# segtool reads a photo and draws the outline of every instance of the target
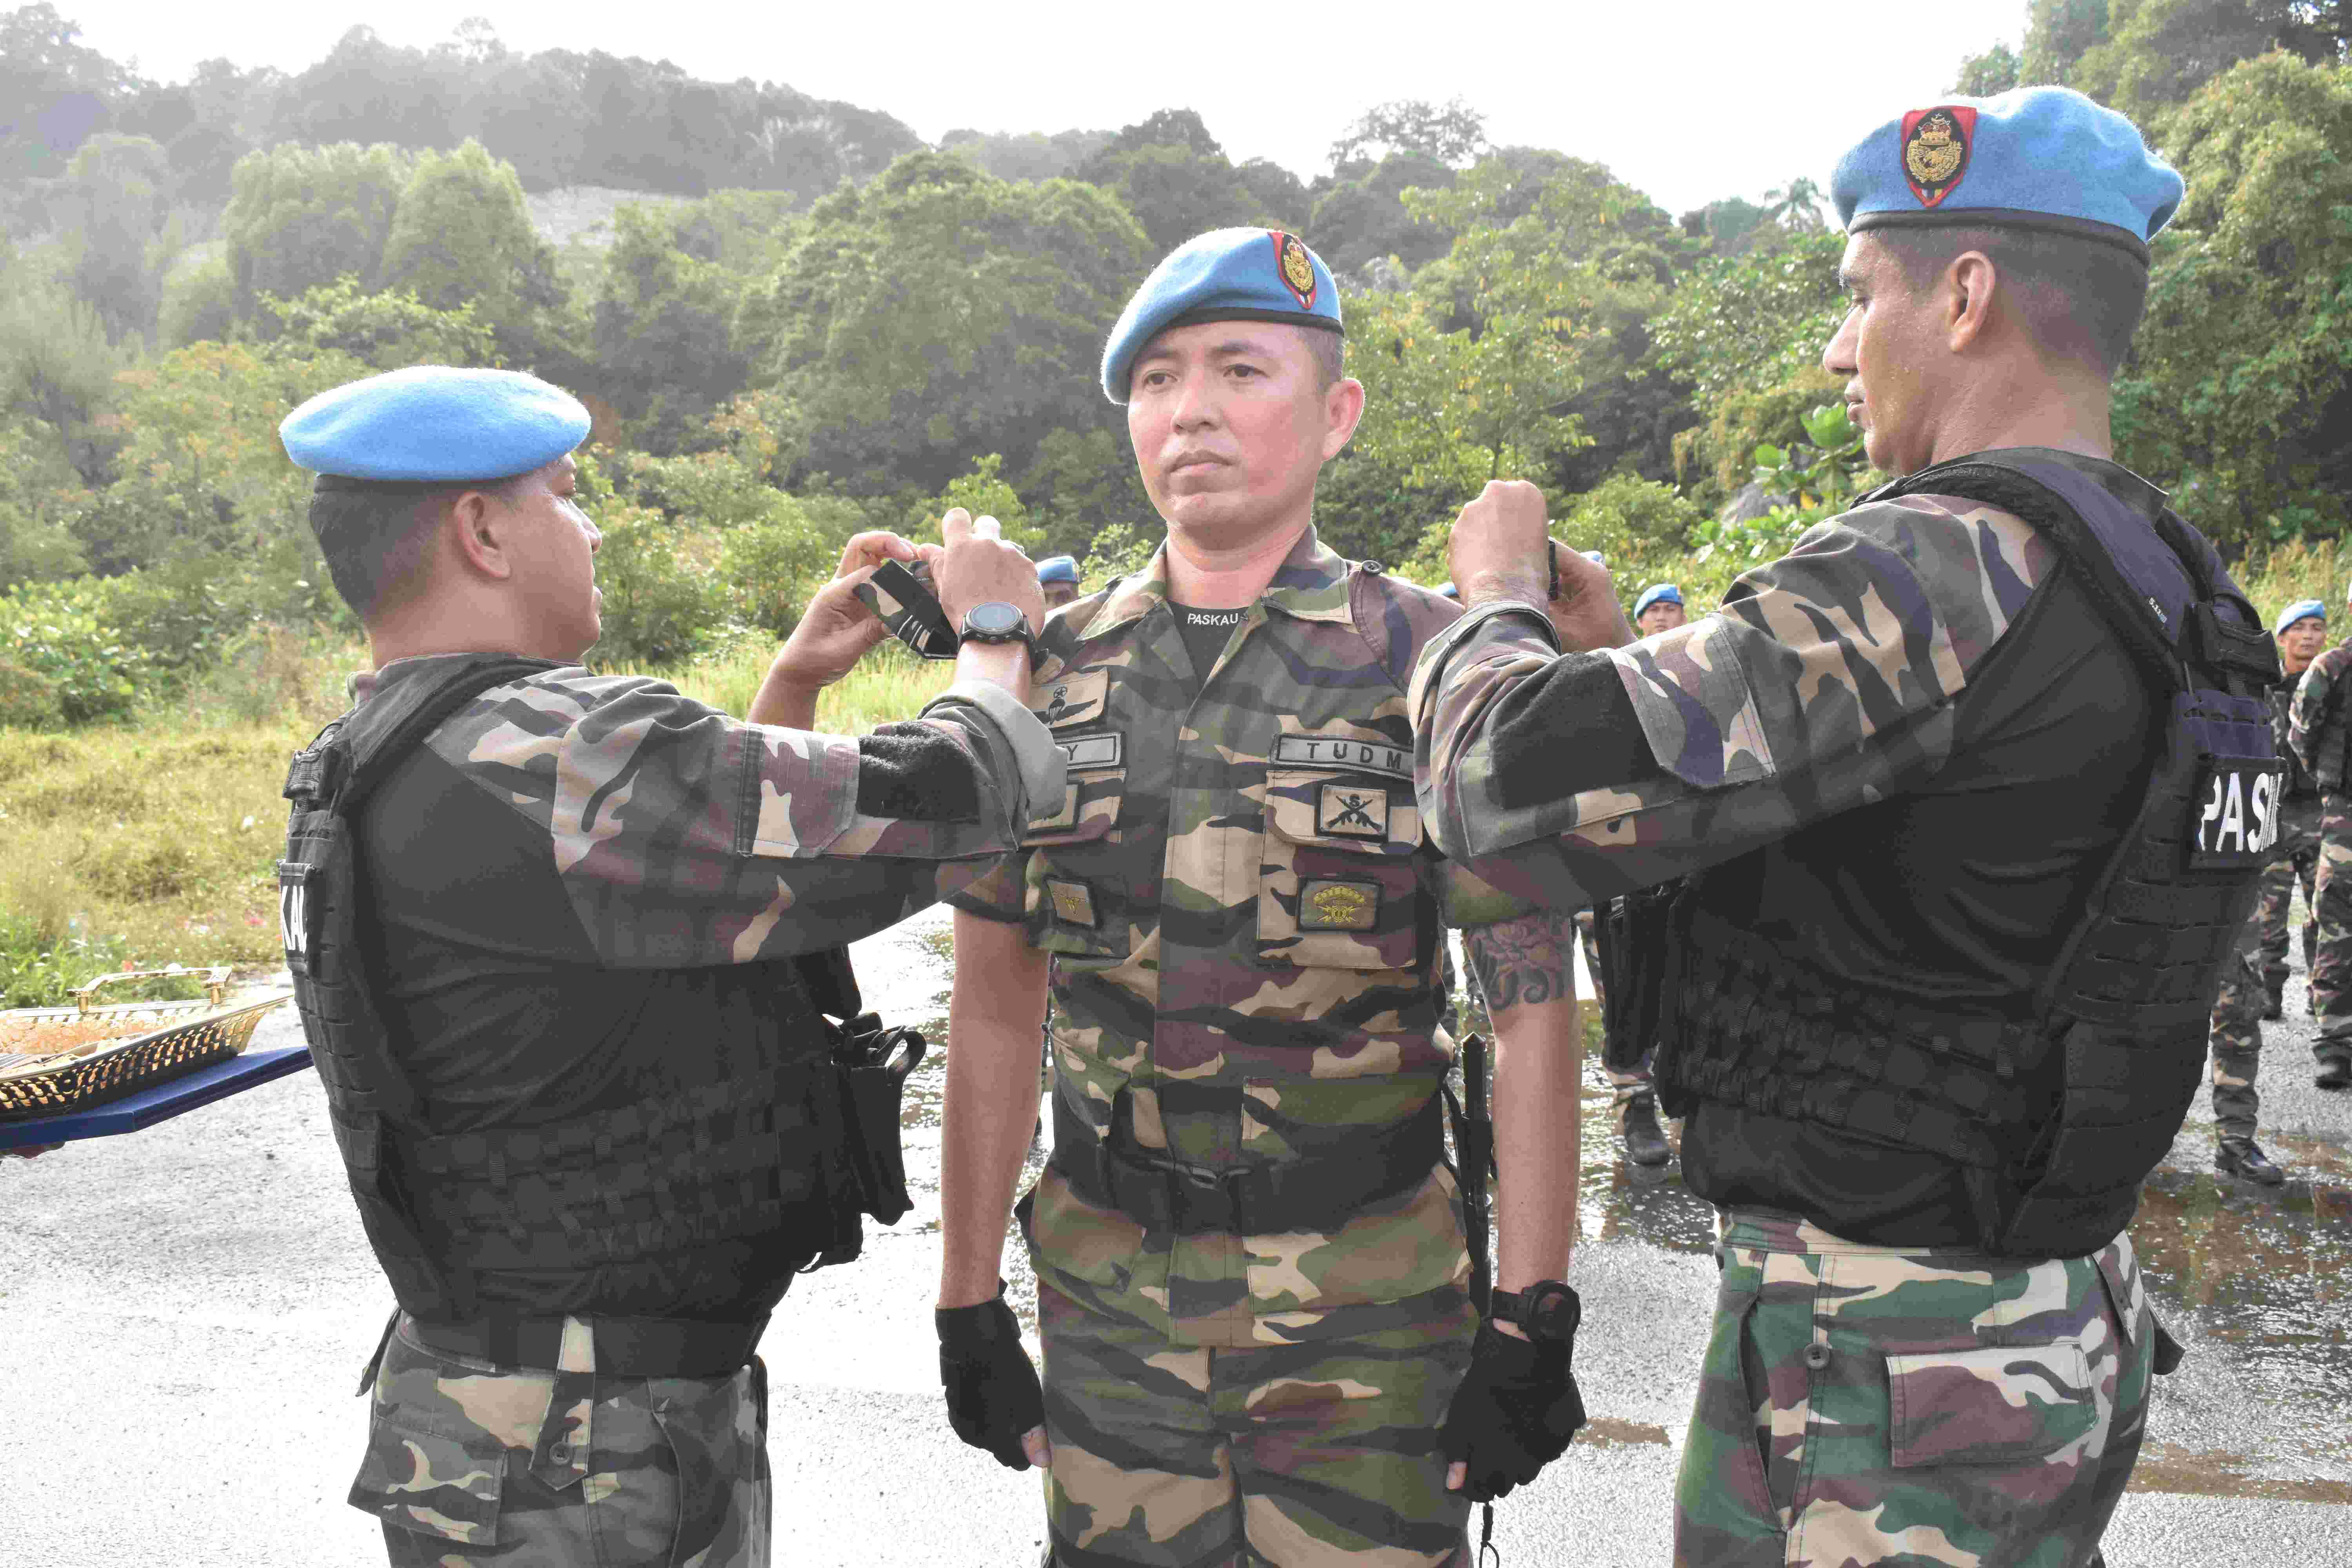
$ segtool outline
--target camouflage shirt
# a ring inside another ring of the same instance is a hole
[[[1148,570],[1057,612],[1048,623],[1032,701],[1060,743],[1071,773],[1061,808],[1031,824],[1025,852],[950,901],[974,913],[1024,924],[1034,944],[1052,955],[1056,1095],[1100,1137],[1124,1094],[1138,1143],[1187,1163],[1222,1169],[1322,1155],[1411,1120],[1437,1094],[1452,1047],[1437,1028],[1441,909],[1456,923],[1484,924],[1526,912],[1442,860],[1429,847],[1412,795],[1405,680],[1423,645],[1459,613],[1442,596],[1339,558],[1307,532],[1234,630],[1215,667],[1199,680],[1168,603],[1164,549]],[[1334,1234],[1171,1236],[1086,1202],[1049,1166],[1026,1220],[1039,1273],[1072,1298],[1149,1326],[1178,1343],[1239,1346],[1340,1333],[1467,1279],[1454,1180],[1442,1166],[1400,1199],[1371,1206]]]
[[[2352,676],[2352,639],[2322,652],[2306,669],[2293,692],[2286,751],[2310,773],[2320,790],[2333,794],[2344,789],[2347,718],[2343,683]]]

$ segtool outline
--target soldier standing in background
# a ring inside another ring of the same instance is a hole
[[[1743,574],[1715,615],[1635,642],[1602,573],[1554,551],[1561,596],[1549,600],[1542,496],[1499,481],[1462,514],[1450,550],[1466,612],[1425,654],[1414,685],[1422,802],[1440,847],[1489,880],[1563,909],[1671,881],[1638,915],[1667,952],[1642,1002],[1658,1006],[1654,1076],[1667,1110],[1682,1114],[1685,1183],[1720,1212],[1721,1289],[1677,1486],[1677,1565],[2089,1563],[2140,1449],[2150,1375],[2168,1364],[2126,1226],[2194,1099],[2220,969],[2245,939],[2284,781],[2261,695],[2277,679],[2276,647],[2207,542],[2111,455],[2111,384],[2145,303],[2149,248],[2184,190],[2128,121],[2063,88],[1926,105],[1882,124],[1840,160],[1832,192],[1850,236],[1839,273],[1851,305],[1822,361],[1843,382],[1874,467],[1904,477],[1809,531],[1786,557]]]
[[[2289,765],[2286,793],[2281,804],[2276,855],[2263,875],[2261,898],[2242,951],[2224,967],[2210,1022],[2212,1099],[2219,1135],[2214,1162],[2216,1170],[2274,1187],[2284,1181],[2284,1171],[2254,1142],[2259,1111],[2258,1078],[2262,1043],[2261,1021],[2282,1018],[2292,900],[2299,874],[2310,889],[2318,856],[2321,800],[2308,769],[2294,757],[2289,742],[2294,681],[2311,663],[2324,637],[2324,605],[2315,599],[2290,605],[2279,617],[2274,633],[2285,679],[2269,693],[2271,722],[2277,748]],[[2316,913],[2304,927],[2306,965],[2314,956]]]
[[[1046,1466],[1050,1560],[1058,1564],[1462,1564],[1468,1505],[1529,1479],[1582,1421],[1570,1365],[1575,1296],[1562,1282],[1573,1237],[1579,1048],[1566,922],[1462,877],[1429,848],[1412,795],[1405,685],[1417,649],[1459,613],[1441,596],[1323,547],[1312,527],[1316,476],[1353,434],[1364,392],[1342,373],[1339,304],[1328,269],[1293,235],[1241,228],[1198,237],[1163,260],[1130,302],[1106,347],[1102,390],[1126,410],[1141,478],[1169,531],[1150,564],[1050,619],[1033,700],[1069,761],[1069,794],[1031,825],[1023,854],[960,895],[942,1169],[944,1260],[938,1317],[949,1415],[959,1435],[1011,1467]],[[1496,1105],[1502,1248],[1494,1320],[1473,1310],[1460,1191],[1442,1158],[1441,1089],[1451,1058],[1437,1026],[1441,910],[1458,925],[1504,1052]],[[1051,987],[1055,1035],[1054,1156],[1017,1214],[1038,1277],[1043,1392],[1000,1294],[999,1265],[1030,1117],[1030,1058]]]
[[[2314,904],[2317,931],[2310,977],[2310,1004],[2320,1028],[2314,1047],[2316,1062],[2315,1085],[2326,1090],[2352,1087],[2352,722],[2347,722],[2347,686],[2352,682],[2352,638],[2318,655],[2304,673],[2292,702],[2289,742],[2293,758],[2309,772],[2322,796],[2320,844]]]
[[[797,1268],[855,1249],[857,1221],[821,999],[794,959],[892,924],[980,871],[1017,841],[1034,801],[1061,798],[1062,763],[1029,707],[1026,650],[968,641],[953,685],[918,718],[858,739],[810,733],[817,699],[884,635],[850,590],[884,559],[916,560],[919,547],[883,532],[853,538],[739,722],[653,679],[591,674],[578,660],[599,635],[598,531],[576,501],[573,458],[590,416],[567,393],[520,373],[416,366],[333,389],[298,407],[280,428],[289,457],[318,475],[310,516],[337,590],[365,625],[374,668],[354,680],[354,707],[297,757],[286,788],[294,814],[280,876],[288,965],[364,1226],[399,1304],[361,1384],[373,1398],[369,1444],[349,1501],[379,1519],[394,1568],[492,1561],[509,1568],[667,1563],[750,1568],[768,1562],[771,1510],[760,1334]],[[957,510],[926,554],[950,612],[1040,614],[1031,563]]]
[[[1079,597],[1080,588],[1077,563],[1073,556],[1065,554],[1043,558],[1036,563],[1036,573],[1043,597],[1045,609],[1048,614]]]
[[[2308,983],[2317,932],[2316,876],[2321,834],[2322,801],[2318,784],[2291,747],[2293,701],[2301,678],[2325,646],[2325,605],[2315,598],[2291,605],[2278,616],[2276,636],[2284,679],[2272,693],[2273,731],[2282,755],[2291,761],[2288,794],[2281,822],[2280,856],[2264,876],[2263,900],[2258,911],[2265,1000],[2262,1016],[2266,1022],[2283,1019],[2294,889],[2301,886],[2307,910],[2300,936]]]
[[[1643,637],[1673,629],[1686,624],[1688,617],[1682,592],[1675,584],[1656,584],[1644,590],[1637,598],[1633,616],[1633,626]]]

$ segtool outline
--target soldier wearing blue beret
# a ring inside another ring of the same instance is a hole
[[[2318,931],[2310,971],[2309,1005],[2319,1031],[2314,1047],[2317,1064],[2315,1086],[2331,1091],[2352,1088],[2352,637],[2313,657],[2297,679],[2290,709],[2290,752],[2321,795],[2320,850],[2311,901]],[[2315,614],[2303,614],[2286,625],[2280,640],[2289,658],[2326,637]],[[2316,611],[2315,600],[2294,609]]]
[[[955,1050],[942,1148],[944,1264],[938,1317],[949,1415],[960,1436],[1013,1466],[1045,1464],[1052,1559],[1062,1563],[1463,1563],[1469,1506],[1532,1479],[1583,1419],[1570,1365],[1576,1297],[1563,1282],[1573,1233],[1578,1034],[1567,920],[1477,885],[1431,849],[1412,801],[1408,684],[1414,654],[1460,613],[1447,598],[1323,546],[1315,529],[1317,479],[1356,429],[1364,388],[1345,374],[1340,292],[1324,262],[1296,235],[1254,227],[1203,234],[1167,257],[1137,290],[1106,342],[1100,387],[1125,412],[1140,478],[1167,531],[1150,565],[1057,612],[1046,626],[1035,703],[1071,761],[1071,793],[996,876],[956,895]],[[1442,921],[1460,925],[1505,1053],[1495,1121],[1502,1175],[1500,1284],[1484,1321],[1462,1194],[1443,1161],[1440,1124],[1452,1037],[1440,1028]],[[1030,1120],[1034,1039],[1051,995],[1054,1156],[1018,1213],[1037,1273],[1043,1385],[1000,1295],[999,1260]]]
[[[1633,615],[1633,626],[1643,636],[1672,629],[1685,623],[1687,616],[1682,593],[1677,585],[1671,584],[1655,584],[1647,588],[1637,597]]]
[[[2248,916],[2277,837],[2284,772],[2261,699],[2278,676],[2273,639],[2206,540],[2112,455],[2111,386],[2146,300],[2149,244],[2181,200],[2182,184],[2127,120],[2062,88],[1920,104],[1881,122],[1839,162],[1832,194],[1850,231],[1839,273],[1850,308],[1823,353],[1879,469],[1899,477],[1738,580],[1714,613],[1635,641],[1604,574],[1567,554],[1549,600],[1543,497],[1502,481],[1463,512],[1450,548],[1465,617],[1424,655],[1416,680],[1421,808],[1440,847],[1498,886],[1565,908],[1601,904],[1613,953],[1611,1005],[1655,1021],[1654,1072],[1663,1109],[1681,1117],[1684,1181],[1720,1211],[1720,1293],[1677,1487],[1677,1565],[2089,1563],[2140,1449],[2151,1379],[2178,1355],[2154,1317],[2126,1229],[2142,1180],[2168,1152],[2203,1076],[2210,1000],[2230,975],[2252,982]]]
[[[286,789],[294,811],[280,876],[287,962],[367,1235],[399,1305],[371,1364],[372,1436],[349,1500],[379,1518],[394,1565],[490,1558],[521,1568],[614,1560],[764,1565],[770,1550],[761,1331],[797,1268],[856,1255],[859,1209],[887,1209],[839,1154],[848,1132],[822,1014],[855,1016],[855,979],[813,956],[895,921],[982,871],[1063,789],[1062,761],[1027,705],[1028,654],[1017,642],[967,640],[954,684],[917,719],[860,739],[810,733],[817,698],[884,635],[850,590],[885,559],[914,560],[919,549],[887,533],[859,534],[773,663],[745,721],[714,710],[656,679],[592,673],[579,662],[600,632],[599,532],[581,505],[573,451],[591,427],[586,409],[562,390],[516,372],[415,366],[336,388],[299,406],[280,427],[289,456],[318,475],[310,515],[336,587],[367,629],[374,668],[354,680],[354,706],[296,758]],[[944,602],[1043,618],[1030,563],[958,510],[929,553]]]
[[[1076,561],[1073,556],[1065,554],[1043,558],[1036,563],[1036,572],[1042,591],[1045,607],[1048,613],[1076,599],[1079,593],[1080,579]]]

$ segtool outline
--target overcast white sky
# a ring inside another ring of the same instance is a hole
[[[1493,141],[1549,147],[1601,163],[1675,213],[1730,194],[1753,197],[1799,174],[1825,184],[1839,152],[1878,122],[1945,92],[1964,56],[2023,33],[2024,0],[1934,5],[1717,3],[1501,5],[1440,0],[1397,5],[1031,4],[622,5],[522,0],[234,0],[227,5],[126,0],[55,0],[91,45],[162,79],[179,79],[207,57],[296,71],[321,58],[348,27],[364,23],[391,43],[424,47],[443,40],[464,16],[484,15],[518,51],[560,47],[669,59],[697,77],[765,79],[895,114],[928,140],[964,125],[992,132],[1118,126],[1163,107],[1193,107],[1235,161],[1265,155],[1311,179],[1334,138],[1369,106],[1391,99],[1464,100],[1485,113]]]

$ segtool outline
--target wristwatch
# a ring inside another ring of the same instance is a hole
[[[1580,1299],[1573,1289],[1559,1280],[1543,1280],[1520,1292],[1497,1289],[1492,1293],[1491,1318],[1517,1325],[1532,1342],[1571,1345],[1581,1317]]]
[[[997,601],[977,605],[968,611],[961,625],[961,635],[964,640],[984,644],[1019,643],[1027,647],[1034,657],[1036,650],[1034,637],[1024,613],[1011,603]]]

